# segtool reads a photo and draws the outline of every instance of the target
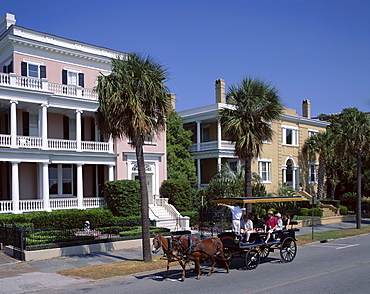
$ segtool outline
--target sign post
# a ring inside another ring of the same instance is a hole
[[[311,221],[312,229],[312,240],[314,240],[314,207],[317,203],[317,198],[318,197],[314,196],[310,198],[309,202],[312,206],[312,223]]]

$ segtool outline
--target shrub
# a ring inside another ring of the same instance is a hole
[[[346,206],[342,205],[339,206],[340,210],[340,214],[343,215],[347,215],[348,213],[348,208]]]
[[[138,181],[134,180],[119,180],[113,181],[105,182],[103,192],[107,205],[108,209],[112,212],[114,216],[136,216],[141,215],[141,206],[140,185]]]
[[[308,208],[301,208],[300,211],[303,217],[304,216],[308,216],[309,210]]]
[[[192,210],[193,206],[193,190],[189,181],[173,179],[169,179],[171,180],[166,180],[162,182],[161,189],[161,195],[164,197],[169,199],[169,203],[175,206],[177,210],[182,211],[187,211]]]
[[[200,216],[198,211],[183,211],[185,212],[181,212],[182,217],[183,216],[187,216],[190,217],[190,226],[194,226],[198,224],[200,220]]]

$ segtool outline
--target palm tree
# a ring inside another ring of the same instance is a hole
[[[307,153],[311,157],[317,154],[319,155],[318,181],[317,192],[317,198],[322,200],[323,194],[324,185],[326,166],[327,160],[331,151],[331,146],[330,142],[332,141],[328,132],[319,132],[306,139],[303,148],[303,152]]]
[[[228,88],[227,102],[233,105],[233,107],[220,110],[219,117],[226,139],[235,143],[235,155],[245,161],[245,197],[252,197],[252,172],[251,167],[253,158],[258,157],[262,149],[263,142],[267,140],[272,140],[273,134],[270,124],[271,121],[279,119],[282,112],[283,107],[279,97],[277,89],[269,83],[257,78],[247,78],[242,80],[240,85],[234,85]],[[249,212],[252,208],[248,207]]]
[[[360,111],[356,108],[347,108],[342,110],[341,114],[337,115],[332,118],[330,127],[336,135],[337,139],[336,152],[340,158],[349,154],[356,156],[357,162],[357,200],[356,228],[361,229],[361,164],[362,166],[361,158],[363,154],[368,154],[370,142],[370,116],[367,114]]]
[[[120,139],[124,138],[128,138],[133,148],[135,148],[137,160],[141,195],[142,235],[143,258],[146,263],[152,260],[150,248],[149,217],[149,211],[148,194],[146,182],[145,168],[143,146],[145,140],[150,139],[159,134],[165,130],[166,122],[165,118],[170,112],[172,108],[171,100],[168,89],[165,85],[168,75],[167,71],[162,64],[155,60],[149,55],[146,56],[135,53],[127,55],[126,59],[112,59],[112,72],[108,75],[100,75],[96,89],[99,95],[99,107],[95,116],[98,127],[102,135],[109,136]]]

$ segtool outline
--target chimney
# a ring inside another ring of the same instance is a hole
[[[173,110],[176,110],[176,98],[175,94],[171,93],[169,94],[170,96],[171,102]]]
[[[0,35],[6,31],[10,26],[15,24],[16,22],[15,15],[8,13],[6,13],[0,20]]]
[[[302,105],[302,116],[307,118],[311,118],[310,111],[310,102],[307,98],[306,100],[303,100]]]
[[[216,103],[226,103],[225,94],[225,83],[223,79],[217,79],[215,83],[216,95]]]

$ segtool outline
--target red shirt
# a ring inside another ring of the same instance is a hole
[[[276,217],[270,217],[272,218],[268,220],[267,219],[266,224],[269,229],[273,229],[278,223],[278,222]]]

